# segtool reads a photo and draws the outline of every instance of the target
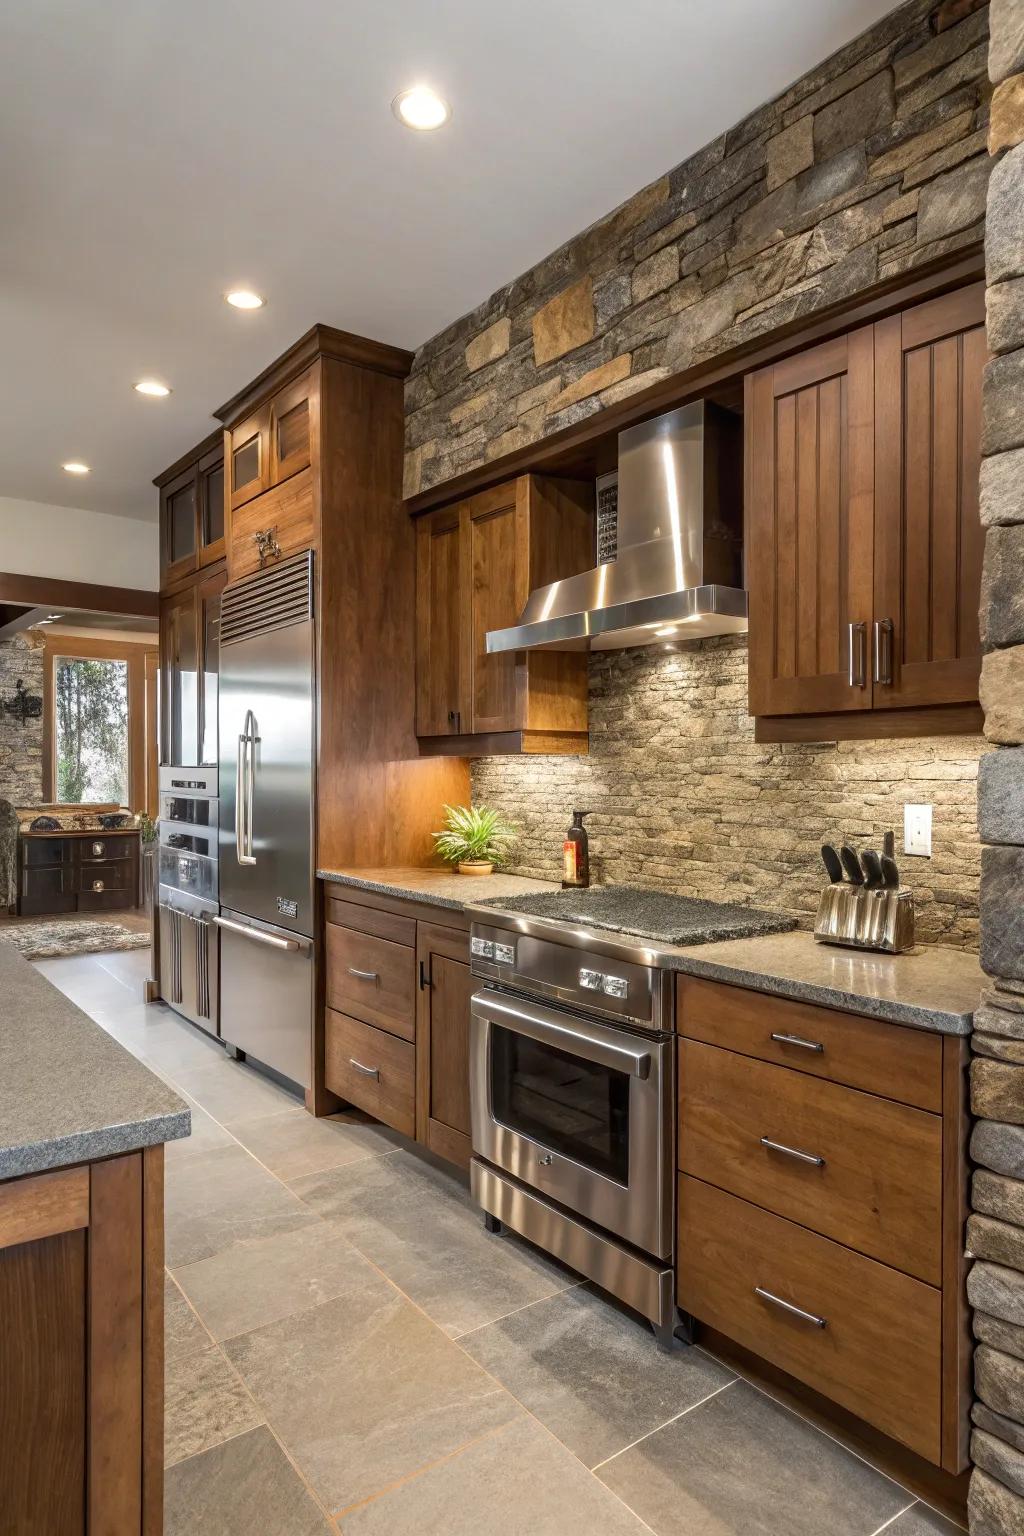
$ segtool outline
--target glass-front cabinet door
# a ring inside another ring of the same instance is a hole
[[[192,466],[161,487],[160,527],[161,531],[161,584],[165,586],[186,577],[197,568],[197,535],[198,481],[196,466]]]
[[[208,565],[224,557],[225,549],[225,485],[223,447],[217,446],[198,461],[199,519],[199,565]]]
[[[197,588],[190,587],[161,602],[161,733],[160,752],[162,763],[194,767],[198,764],[199,738],[198,677],[199,659],[199,639],[197,617]]]

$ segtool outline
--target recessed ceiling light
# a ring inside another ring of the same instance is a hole
[[[90,473],[89,466],[82,462],[78,461],[71,461],[63,464],[62,467],[65,472],[76,475],[84,475]]]
[[[241,289],[228,292],[225,296],[226,302],[236,308],[246,310],[253,310],[264,306],[265,302],[263,297],[251,290]]]
[[[423,131],[435,129],[444,124],[451,116],[451,106],[428,86],[418,85],[400,93],[392,102],[392,109],[396,117],[406,126]]]
[[[135,391],[146,396],[157,397],[166,397],[171,393],[171,389],[160,381],[146,379],[133,384]]]

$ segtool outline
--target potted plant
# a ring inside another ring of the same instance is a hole
[[[460,873],[470,875],[490,875],[496,864],[507,858],[515,836],[515,829],[502,819],[499,812],[485,807],[446,806],[444,810],[445,829],[433,834],[436,851],[443,860],[456,866]]]

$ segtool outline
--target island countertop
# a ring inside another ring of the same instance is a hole
[[[190,1135],[190,1110],[179,1096],[60,992],[11,946],[0,941],[0,1180],[129,1152]]]

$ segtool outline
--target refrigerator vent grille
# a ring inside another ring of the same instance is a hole
[[[222,645],[245,640],[262,633],[309,620],[312,616],[312,552],[305,553],[260,572],[248,579],[225,589],[222,601],[220,639]]]

